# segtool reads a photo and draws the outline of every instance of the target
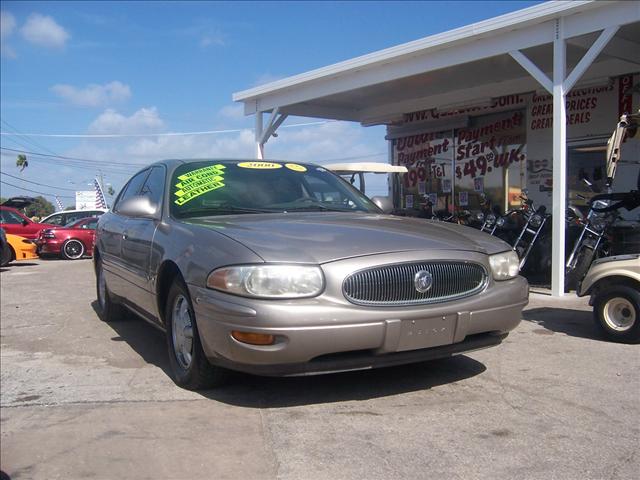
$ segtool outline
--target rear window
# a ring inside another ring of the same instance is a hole
[[[349,184],[324,168],[316,165],[279,162],[253,161],[247,162],[209,162],[188,163],[177,168],[172,176],[170,195],[170,204],[171,214],[177,218],[214,215],[223,215],[245,213],[276,213],[298,211],[338,211],[381,212],[376,205]]]

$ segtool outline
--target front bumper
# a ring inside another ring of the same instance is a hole
[[[37,249],[38,253],[42,255],[43,254],[60,254],[62,245],[63,242],[55,239],[49,239],[45,240],[39,239],[36,241]]]
[[[449,356],[467,351],[498,345],[507,334],[519,324],[523,307],[528,303],[528,284],[524,278],[519,277],[501,283],[491,280],[484,292],[448,303],[406,307],[370,307],[351,304],[342,297],[329,291],[317,298],[282,301],[257,300],[233,296],[193,285],[189,286],[204,351],[211,363],[241,371],[266,375],[295,375],[349,370],[401,364]],[[277,339],[273,345],[257,346],[239,342],[230,335],[233,330],[274,335]]]

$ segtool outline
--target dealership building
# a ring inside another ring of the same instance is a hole
[[[244,103],[246,115],[255,115],[256,155],[262,159],[265,144],[289,115],[358,122],[363,126],[386,125],[390,164],[405,165],[408,170],[395,194],[397,203],[410,208],[427,197],[441,209],[478,209],[483,198],[504,210],[518,206],[524,188],[536,205],[544,205],[552,215],[553,258],[552,294],[562,295],[564,288],[565,211],[568,204],[584,203],[587,179],[597,187],[604,184],[606,143],[621,114],[637,112],[640,105],[640,1],[584,1],[552,1],[512,13],[331,65],[234,94],[234,100]],[[640,139],[627,139],[614,183],[614,191],[636,190],[640,167]]]

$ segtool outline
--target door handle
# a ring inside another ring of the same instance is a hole
[[[128,232],[124,231],[126,232],[123,232],[122,237],[123,240],[126,240],[128,236]]]

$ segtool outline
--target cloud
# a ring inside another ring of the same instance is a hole
[[[14,15],[7,11],[2,10],[4,11],[0,11],[0,38],[4,39],[12,35],[14,30],[16,26],[16,21]]]
[[[262,74],[254,81],[253,86],[255,87],[274,82],[281,79],[286,77],[282,76],[274,75],[269,73],[265,73],[263,74]]]
[[[129,117],[124,116],[113,109],[107,109],[92,122],[88,129],[89,133],[94,134],[130,134],[153,133],[159,133],[165,129],[165,123],[160,117],[156,108],[152,107],[150,108],[142,108]]]
[[[52,17],[43,15],[36,13],[32,13],[28,18],[26,22],[20,31],[23,37],[31,43],[48,48],[53,48],[60,49],[64,47],[67,41],[71,36],[66,30],[55,21]]]
[[[203,35],[200,40],[200,47],[205,48],[211,46],[224,46],[225,44],[224,36],[219,32],[210,32]]]
[[[221,108],[218,112],[218,116],[224,119],[235,121],[241,120],[245,119],[244,108],[243,104],[236,103],[236,104],[227,105]]]
[[[128,100],[131,96],[131,91],[129,86],[118,81],[113,81],[104,85],[90,84],[84,88],[80,89],[71,85],[63,84],[54,85],[51,90],[60,97],[66,99],[75,105],[92,107],[105,106],[114,103]]]
[[[2,56],[9,58],[16,58],[16,54],[12,47],[6,43],[7,39],[13,34],[16,26],[16,21],[14,15],[7,11],[2,10],[0,13],[0,51]]]

